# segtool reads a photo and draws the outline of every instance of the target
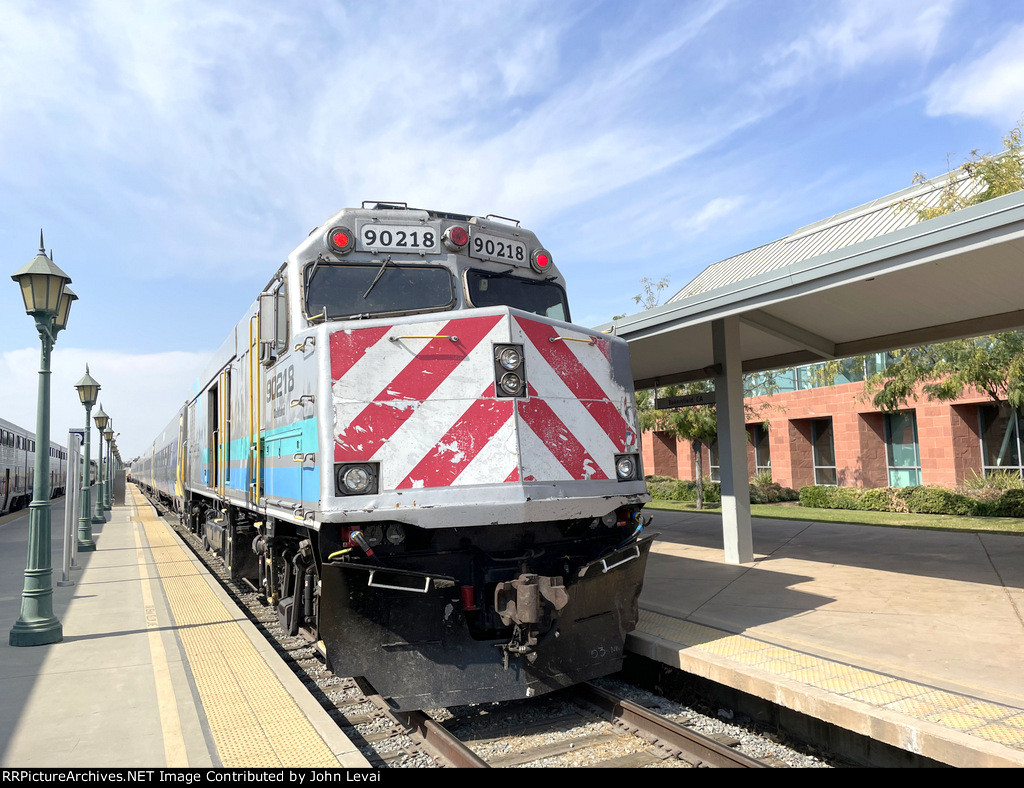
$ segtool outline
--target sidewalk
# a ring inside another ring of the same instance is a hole
[[[763,519],[753,520],[755,563],[739,566],[724,564],[720,516],[654,510],[652,529],[661,533],[649,559],[641,601],[641,621],[626,646],[631,650],[885,742],[953,765],[1024,765],[1024,537]]]
[[[104,525],[92,525],[97,551],[77,555],[82,569],[73,573],[74,586],[56,588],[63,536],[54,534],[54,611],[64,627],[62,643],[28,648],[11,648],[5,631],[0,647],[0,765],[7,767],[192,767],[214,766],[367,767],[367,763],[219,586],[194,564],[196,560],[141,500],[134,506],[130,487],[127,506],[115,506]],[[8,631],[19,615],[26,554],[27,512],[0,519],[0,621]],[[273,705],[261,718],[255,695],[268,696]],[[53,523],[63,523],[63,498],[52,508]]]

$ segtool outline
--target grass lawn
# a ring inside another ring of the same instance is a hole
[[[803,520],[937,530],[950,530],[1006,534],[1024,534],[1024,519],[999,517],[975,517],[830,509],[806,508],[793,503],[787,504],[751,504],[752,517],[774,519]],[[693,502],[654,500],[645,508],[680,511],[697,511]],[[721,508],[706,508],[700,511],[710,514],[721,514]]]

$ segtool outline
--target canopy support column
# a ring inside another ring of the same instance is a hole
[[[712,320],[712,332],[714,361],[719,370],[715,378],[716,401],[725,559],[730,565],[753,562],[751,515],[747,458],[739,329],[740,319],[735,316]]]

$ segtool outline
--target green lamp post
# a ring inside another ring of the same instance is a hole
[[[103,432],[107,425],[109,417],[100,406],[93,419],[98,431],[98,449],[97,453],[98,473],[95,501],[92,519],[93,524],[105,524],[104,509],[104,475],[103,452]]]
[[[78,529],[78,552],[94,551],[96,546],[92,538],[90,511],[90,476],[91,410],[96,401],[101,386],[90,374],[87,366],[85,375],[75,385],[86,411],[84,439],[84,459],[79,522]]]
[[[41,230],[39,252],[29,263],[11,277],[21,288],[26,312],[34,318],[41,343],[41,360],[39,373],[33,494],[29,515],[28,550],[20,615],[10,633],[9,642],[11,646],[27,646],[51,644],[62,640],[62,625],[53,613],[49,463],[50,427],[50,365],[52,348],[58,333],[66,327],[71,304],[77,297],[67,286],[72,280],[45,255]]]
[[[104,504],[104,508],[107,512],[111,510],[113,479],[112,471],[113,467],[111,451],[111,444],[114,434],[111,424],[112,424],[112,419],[102,433],[107,442],[106,461],[107,466]]]

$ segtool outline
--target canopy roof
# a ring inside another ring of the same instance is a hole
[[[918,223],[916,215],[895,209],[901,199],[927,188],[932,181],[798,230],[784,239],[711,266],[664,305],[602,326],[629,341],[635,385],[641,388],[708,378],[715,374],[711,334],[711,321],[739,315],[742,366],[745,373],[1024,327],[1024,192],[1013,193],[934,219]]]

